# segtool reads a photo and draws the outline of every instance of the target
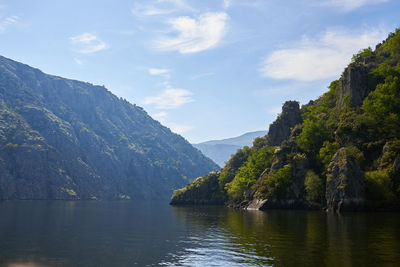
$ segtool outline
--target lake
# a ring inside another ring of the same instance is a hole
[[[319,211],[237,211],[222,207],[172,207],[164,202],[128,202],[64,201],[2,201],[0,205],[0,266],[16,267],[61,266],[325,266],[393,266],[400,263],[400,213],[344,213],[340,215],[327,214]]]

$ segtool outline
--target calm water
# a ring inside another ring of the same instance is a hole
[[[173,207],[161,202],[142,203],[122,202],[80,202],[13,201],[0,203],[0,266],[207,266],[372,266],[400,266],[400,213],[345,213],[338,217],[321,212],[287,211],[252,212],[236,211],[220,207]]]

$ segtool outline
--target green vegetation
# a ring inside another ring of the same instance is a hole
[[[329,134],[323,122],[319,120],[314,121],[310,119],[304,120],[303,128],[301,134],[297,138],[297,145],[304,151],[312,153],[316,153],[321,147],[325,141],[329,140]]]
[[[325,141],[319,151],[319,160],[323,163],[325,168],[327,168],[332,158],[337,151],[340,147],[340,146],[337,142],[333,142]]]
[[[226,199],[226,197],[220,189],[219,190],[218,180],[220,173],[216,172],[212,172],[203,177],[199,177],[190,183],[185,187],[181,189],[175,190],[172,199],[171,203],[174,204],[223,204]]]
[[[325,190],[323,181],[314,171],[310,170],[306,172],[305,181],[306,199],[311,202],[321,203],[324,198],[324,194]]]
[[[268,175],[265,181],[265,185],[267,190],[267,196],[271,197],[282,198],[286,195],[286,191],[288,188],[292,183],[292,166],[289,164],[277,170],[272,170]]]
[[[341,78],[332,82],[329,86],[329,90],[316,100],[301,107],[302,124],[290,125],[290,109],[285,110],[286,117],[279,116],[273,127],[268,130],[276,136],[288,130],[281,128],[276,132],[277,127],[290,127],[291,135],[277,147],[270,147],[268,137],[255,139],[251,148],[246,147],[235,154],[222,170],[219,179],[220,192],[235,203],[257,199],[297,200],[324,207],[328,192],[332,198],[347,192],[343,190],[343,183],[361,197],[365,197],[368,203],[383,203],[390,206],[400,202],[400,28],[374,50],[367,48],[354,55],[351,63],[345,70]],[[351,182],[352,175],[360,177],[361,180]],[[341,188],[331,188],[341,183]],[[342,190],[340,194],[335,194],[335,190]],[[340,157],[334,156],[340,150]]]
[[[390,178],[389,174],[387,170],[378,170],[365,173],[366,181],[366,191],[368,199],[379,202],[390,202],[395,200],[395,196],[390,187]]]
[[[251,154],[253,150],[246,146],[242,149],[239,150],[234,154],[221,171],[219,178],[219,186],[221,190],[224,190],[226,184],[231,182],[235,177],[241,166],[246,162],[248,158]]]
[[[372,56],[374,55],[372,50],[371,47],[368,47],[368,48],[361,50],[357,53],[358,54],[353,55],[351,62],[354,63],[359,63],[362,59],[374,57]]]
[[[151,118],[144,110],[117,97],[103,87],[50,75],[28,66],[0,56],[0,199],[90,199],[94,196],[98,199],[126,199],[130,196],[134,198],[169,198],[174,188],[184,185],[195,178],[220,168],[203,155],[183,138]]]
[[[263,147],[259,149],[254,149],[251,154],[247,159],[243,166],[242,165],[232,181],[226,184],[225,187],[228,193],[228,195],[234,199],[239,199],[242,197],[246,190],[250,188],[256,181],[264,170],[271,165],[271,162],[273,154],[273,148],[267,147]]]

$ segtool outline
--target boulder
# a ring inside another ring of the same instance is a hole
[[[356,159],[346,155],[346,148],[342,148],[337,151],[327,169],[326,193],[327,209],[330,211],[335,211],[337,212],[347,210],[353,210],[362,208],[365,200],[365,177]]]

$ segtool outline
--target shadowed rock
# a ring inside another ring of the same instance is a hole
[[[295,101],[288,101],[284,103],[282,108],[282,112],[274,122],[270,125],[268,133],[268,144],[271,146],[279,146],[283,141],[288,139],[290,135],[292,128],[297,124],[302,123],[302,119],[300,110],[299,106],[299,102]]]
[[[346,155],[346,148],[341,148],[336,153],[332,159],[327,171],[326,193],[327,209],[331,211],[356,210],[364,204],[365,190],[365,181],[364,174],[361,169],[357,160]]]
[[[369,73],[371,70],[371,68],[364,64],[360,64],[352,63],[345,69],[340,80],[340,84],[338,92],[337,105],[338,108],[341,108],[348,102],[349,105],[353,107],[362,105],[363,100],[367,97],[369,93],[375,89],[376,85],[376,81]]]

